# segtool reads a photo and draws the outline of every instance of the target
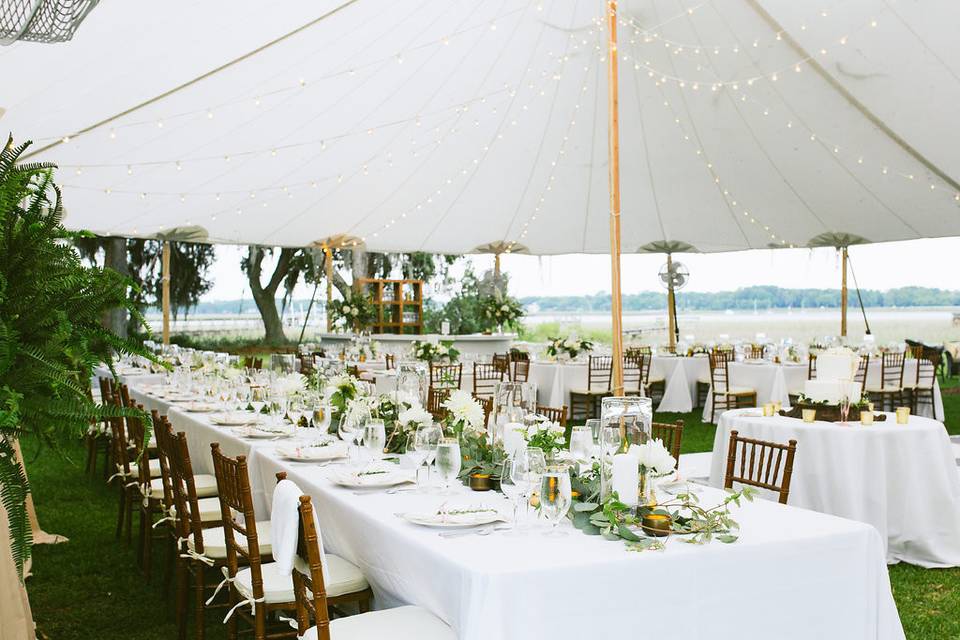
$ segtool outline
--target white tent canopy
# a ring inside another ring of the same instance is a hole
[[[370,250],[463,253],[491,243],[516,243],[535,255],[609,250],[605,50],[601,0],[468,0],[232,2],[221,0],[173,0],[149,9],[140,2],[104,3],[92,12],[71,43],[49,46],[20,43],[0,50],[0,128],[47,148],[31,158],[58,162],[71,226],[110,235],[153,236],[170,228],[200,225],[214,242],[299,246],[340,234],[362,238]],[[960,235],[960,130],[954,118],[960,99],[960,4],[947,0],[904,1],[882,0],[622,0],[620,87],[623,251],[632,252],[653,241],[684,241],[705,252],[797,245],[826,232],[857,234],[872,242]],[[257,51],[261,47],[313,21],[298,33]]]

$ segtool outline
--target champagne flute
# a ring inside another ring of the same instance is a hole
[[[839,404],[839,408],[841,420],[841,424],[847,424],[847,420],[849,412],[851,402],[849,396],[845,394],[841,399]]]
[[[446,495],[453,493],[452,484],[457,477],[461,469],[462,462],[459,441],[455,438],[442,438],[438,444],[436,454],[436,464],[438,473],[441,481],[442,493]]]
[[[261,413],[263,408],[266,404],[268,393],[268,389],[262,386],[252,386],[251,389],[250,400],[250,404],[253,408],[254,412],[259,416]]]
[[[568,471],[562,467],[551,466],[546,469],[542,476],[540,488],[540,513],[551,525],[550,531],[544,534],[550,536],[565,536],[568,532],[557,529],[557,525],[570,509],[572,498],[570,478]]]

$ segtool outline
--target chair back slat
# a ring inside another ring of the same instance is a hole
[[[728,389],[729,376],[728,369],[728,365],[731,358],[726,351],[713,351],[709,357],[709,362],[711,374],[711,382],[714,392],[726,392]]]
[[[527,382],[529,378],[530,362],[528,358],[515,360],[511,364],[512,369],[510,377],[515,382]]]
[[[905,353],[885,352],[882,356],[882,370],[881,389],[895,389],[903,386],[903,377],[905,361]]]
[[[473,362],[473,395],[478,398],[487,397],[492,397],[495,392],[497,385],[505,379],[505,374],[502,368],[498,367],[495,363],[483,363]]]
[[[634,392],[639,394],[643,394],[644,375],[644,366],[647,356],[641,353],[627,354],[623,356],[623,366],[622,370],[624,393],[629,393]]]
[[[817,375],[817,354],[808,354],[808,380],[812,380],[816,379]]]
[[[555,422],[565,427],[567,424],[567,406],[565,405],[561,407],[551,407],[537,404],[536,409],[537,414],[542,415],[552,422]]]
[[[493,355],[492,363],[508,380],[510,377],[510,352],[502,354],[497,353]]]
[[[429,365],[430,383],[430,387],[450,389],[461,389],[463,363],[451,364],[439,364],[432,362]]]
[[[447,409],[442,406],[449,396],[451,390],[443,388],[436,388],[432,386],[428,389],[428,398],[427,409],[436,421],[442,421],[447,413]]]
[[[192,534],[195,552],[202,555],[204,551],[203,540],[203,523],[196,490],[192,465],[186,436],[185,432],[178,432],[172,437],[170,456],[172,475],[173,490],[176,512],[176,525],[178,538],[189,538]]]
[[[860,383],[862,396],[865,392],[870,359],[870,353],[865,354],[861,354],[853,381]]]
[[[611,387],[613,357],[605,355],[590,355],[588,359],[588,382],[587,387],[588,391],[609,391]]]
[[[652,427],[651,434],[654,439],[659,439],[670,452],[674,459],[679,462],[679,458],[681,449],[684,424],[682,420],[678,420],[674,423],[652,423]]]
[[[796,451],[796,440],[791,440],[786,445],[779,443],[742,437],[735,430],[730,433],[726,473],[723,486],[728,489],[732,488],[734,482],[773,491],[779,493],[779,502],[783,504],[787,503],[793,470],[794,459]]]

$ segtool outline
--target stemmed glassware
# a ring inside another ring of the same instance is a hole
[[[500,479],[501,492],[508,498],[512,506],[512,519],[513,529],[509,535],[517,535],[521,533],[520,524],[520,508],[524,503],[524,496],[525,492],[523,482],[519,483],[514,479],[515,475],[520,478],[526,478],[527,457],[524,452],[510,457],[505,460],[502,467]]]
[[[253,408],[254,412],[259,416],[267,402],[268,394],[268,388],[261,386],[252,386],[250,396],[250,404]]]
[[[380,460],[383,456],[386,437],[385,434],[385,426],[383,420],[377,419],[369,419],[363,427],[363,442],[364,448],[372,461]]]
[[[551,466],[546,469],[542,476],[539,499],[540,507],[540,513],[551,525],[550,531],[544,535],[555,536],[564,536],[568,533],[556,527],[569,510],[572,502],[572,495],[569,471],[564,467]]]
[[[425,491],[429,484],[429,471],[430,465],[436,456],[439,443],[442,437],[442,429],[437,425],[420,425],[414,435],[408,438],[406,452],[413,462],[417,471],[416,478],[419,492]],[[421,480],[420,467],[425,467],[425,478]]]
[[[591,427],[587,426],[575,426],[571,429],[569,450],[575,461],[579,464],[587,463],[592,458],[594,442]]]
[[[459,441],[455,438],[442,438],[438,444],[436,454],[436,465],[438,474],[441,481],[441,493],[448,495],[452,493],[452,484],[459,474],[462,462]]]

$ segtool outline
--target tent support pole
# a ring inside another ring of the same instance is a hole
[[[495,254],[494,273],[494,278],[495,282],[499,282],[501,271],[501,255],[499,252]]]
[[[841,337],[847,337],[847,318],[848,298],[847,275],[848,247],[841,247],[842,276],[841,297],[841,328],[840,333]]]
[[[619,139],[618,104],[618,59],[617,36],[617,0],[607,0],[608,44],[607,62],[608,80],[608,139],[609,161],[610,223],[611,291],[612,335],[612,372],[611,389],[614,396],[622,396],[624,392],[623,385],[623,362],[620,260],[620,212]]]
[[[675,312],[675,289],[671,278],[668,284],[668,297],[667,301],[668,311],[668,322],[669,342],[670,352],[675,351],[676,345],[677,322]],[[668,273],[672,273],[672,254],[667,253],[667,267]]]
[[[162,341],[166,346],[170,341],[170,278],[171,280],[170,268],[171,252],[170,241],[164,241],[162,251]]]
[[[327,332],[332,332],[332,318],[329,311],[332,300],[333,280],[333,259],[332,250],[329,246],[325,245],[323,249],[326,255],[325,263],[326,275],[327,320]]]

